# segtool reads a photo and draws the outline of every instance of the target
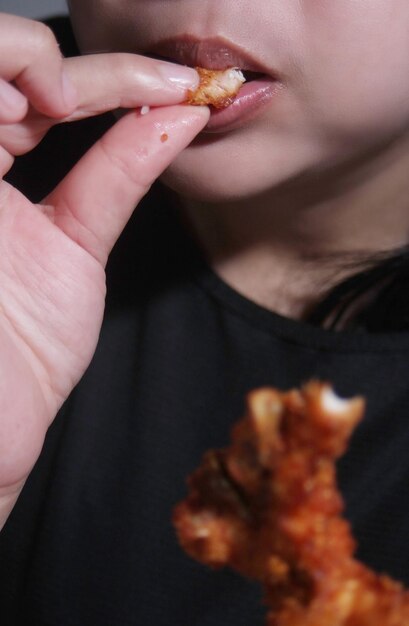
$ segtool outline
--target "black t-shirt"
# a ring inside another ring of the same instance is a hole
[[[198,464],[205,449],[226,445],[231,425],[241,416],[247,391],[267,384],[286,389],[316,377],[332,381],[340,395],[364,394],[368,400],[367,415],[355,434],[348,452],[339,464],[339,478],[349,517],[360,546],[358,554],[368,564],[409,584],[407,532],[409,528],[409,382],[408,378],[409,332],[368,334],[362,330],[336,333],[283,318],[258,306],[229,288],[207,267],[171,205],[167,191],[156,185],[135,213],[112,254],[108,268],[108,294],[106,314],[97,350],[91,365],[50,429],[42,454],[0,537],[0,625],[8,626],[262,626],[264,618],[259,587],[226,570],[214,573],[189,559],[178,546],[171,522],[172,507],[185,495],[185,478]],[[54,130],[36,154],[20,161],[10,178],[37,197],[58,179],[76,156],[111,122],[105,117],[93,122]],[[39,175],[50,154],[72,145],[44,181]]]

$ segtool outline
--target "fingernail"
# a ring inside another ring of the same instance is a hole
[[[24,110],[27,105],[27,101],[24,95],[22,94],[16,89],[13,86],[2,80],[0,82],[0,101],[3,106],[9,111],[18,113]]]
[[[173,86],[181,90],[194,89],[199,85],[199,77],[197,72],[193,69],[189,67],[161,61],[157,66],[160,74],[163,78]]]
[[[63,97],[66,105],[69,109],[75,109],[78,104],[78,95],[77,91],[68,75],[63,69],[61,78],[62,84]]]

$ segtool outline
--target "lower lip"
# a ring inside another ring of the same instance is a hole
[[[211,117],[204,131],[210,133],[226,132],[243,126],[251,120],[258,116],[271,102],[278,95],[282,88],[282,84],[276,80],[265,78],[266,79],[255,80],[244,84],[234,102],[224,109],[216,109],[211,106]]]

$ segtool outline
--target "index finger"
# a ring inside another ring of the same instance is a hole
[[[143,106],[162,106],[182,103],[186,98],[188,90],[196,88],[199,83],[198,73],[193,68],[129,53],[103,53],[65,59],[63,65],[66,72],[76,89],[79,103],[75,111],[63,121],[72,121],[119,108],[135,108]]]

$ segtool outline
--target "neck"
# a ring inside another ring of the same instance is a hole
[[[409,227],[409,140],[370,153],[346,164],[334,166],[318,173],[308,173],[263,195],[246,200],[210,203],[188,200],[184,205],[189,222],[212,267],[232,287],[259,304],[286,316],[301,319],[308,313],[334,284],[354,273],[375,256],[386,254],[408,243]]]

